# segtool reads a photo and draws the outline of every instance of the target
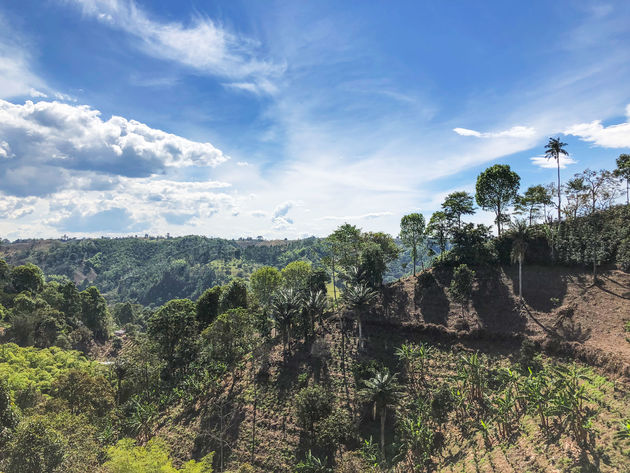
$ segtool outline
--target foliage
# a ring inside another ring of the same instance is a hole
[[[219,306],[221,311],[224,312],[231,309],[244,308],[248,308],[248,303],[247,286],[244,280],[240,278],[234,278],[226,286],[222,287],[221,293],[219,299]]]
[[[274,293],[280,285],[282,280],[282,275],[276,268],[269,266],[265,266],[256,270],[250,277],[250,284],[253,293],[257,300],[265,307],[270,305]]]
[[[197,335],[196,314],[196,307],[192,301],[185,299],[176,299],[168,302],[157,311],[148,321],[147,334],[154,340],[158,347],[160,355],[167,363],[167,377],[173,371],[184,367],[194,356],[196,352],[196,345],[194,341]]]
[[[295,406],[298,425],[305,430],[312,434],[314,430],[315,423],[325,418],[331,414],[333,405],[333,399],[329,390],[322,386],[318,385],[314,385],[301,389],[295,397]]]
[[[520,183],[520,177],[516,173],[512,171],[509,165],[501,165],[497,164],[487,169],[478,176],[476,186],[476,198],[477,204],[485,210],[489,210],[494,211],[496,217],[495,222],[500,236],[504,222],[509,221],[509,214],[506,210],[516,199]]]
[[[457,228],[461,228],[461,217],[464,215],[473,215],[475,212],[473,196],[464,191],[459,191],[448,194],[441,206],[450,226],[457,226]]]
[[[22,348],[12,343],[0,344],[0,378],[5,379],[11,392],[16,392],[25,390],[32,386],[39,392],[50,394],[54,380],[70,369],[96,369],[96,364],[88,361],[80,352],[64,350],[57,347],[42,349],[31,347]]]
[[[24,292],[22,291],[38,292],[42,289],[44,282],[44,278],[43,273],[39,267],[31,263],[27,263],[23,265],[14,267],[11,271],[11,281],[15,292]]]
[[[62,463],[66,447],[64,440],[60,433],[50,427],[46,419],[40,416],[35,416],[20,423],[7,449],[5,464],[5,472],[10,473],[53,473]]]
[[[205,290],[196,303],[196,309],[197,321],[201,329],[206,327],[220,314],[220,299],[222,291],[222,286],[215,286]]]
[[[466,310],[467,311],[469,301],[472,295],[475,272],[470,269],[466,264],[460,264],[455,270],[453,274],[453,278],[449,287],[449,294],[454,301],[462,305],[462,316]]]
[[[239,359],[253,348],[255,331],[254,327],[255,320],[251,312],[246,309],[240,308],[235,309],[231,309],[217,317],[215,321],[203,331],[201,335],[213,360],[219,360],[224,362],[230,364]]]
[[[402,217],[400,225],[400,237],[404,244],[410,248],[413,261],[413,273],[415,277],[416,263],[418,252],[418,247],[425,232],[425,219],[421,214],[415,213],[410,214]]]
[[[136,446],[133,439],[121,439],[115,446],[108,448],[107,452],[109,459],[104,463],[105,472],[111,473],[212,473],[212,463],[213,453],[207,455],[199,461],[191,460],[185,463],[181,469],[176,469],[173,465],[165,442],[156,438],[151,440],[144,446]]]

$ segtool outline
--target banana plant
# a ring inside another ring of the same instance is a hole
[[[470,400],[480,402],[483,398],[483,392],[486,382],[486,369],[478,353],[474,353],[468,356],[464,355],[460,357],[458,369],[458,379],[462,382],[463,390],[467,392]]]
[[[585,382],[590,381],[585,368],[573,364],[568,366],[556,366],[555,373],[558,379],[552,402],[553,413],[557,415],[561,418],[563,427],[569,427],[575,441],[580,445],[586,445],[589,432],[591,428],[591,418],[594,413],[586,404],[589,400],[587,395]]]

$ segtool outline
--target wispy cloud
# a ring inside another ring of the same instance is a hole
[[[121,30],[138,39],[134,45],[151,56],[181,64],[200,72],[235,80],[225,85],[254,93],[273,93],[277,89],[272,80],[279,77],[284,70],[284,65],[261,58],[261,45],[256,41],[229,31],[224,27],[207,17],[199,16],[192,18],[188,24],[177,22],[163,22],[153,18],[132,0],[67,0],[81,7],[83,13],[112,28]]]
[[[555,159],[549,159],[543,156],[530,157],[531,162],[535,165],[542,168],[551,168],[555,169],[558,165]],[[559,160],[559,164],[561,169],[565,169],[569,165],[577,163],[577,161],[570,157],[561,155]]]
[[[514,127],[498,132],[480,132],[475,130],[457,127],[453,129],[454,132],[462,136],[471,136],[479,138],[530,138],[536,135],[536,131],[533,127],[519,126],[514,126]]]
[[[390,216],[394,214],[391,212],[374,212],[368,213],[362,215],[348,216],[325,216],[320,218],[319,220],[346,221],[359,220],[381,218],[379,217]]]
[[[601,120],[597,120],[587,123],[576,124],[569,127],[569,128],[563,132],[567,135],[577,136],[584,141],[594,143],[595,145],[607,148],[630,148],[630,103],[626,108],[626,116],[628,119],[626,122],[614,125],[607,126],[603,126]]]

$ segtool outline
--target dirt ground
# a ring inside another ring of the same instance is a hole
[[[523,266],[523,310],[518,307],[518,266],[510,266],[497,269],[477,268],[473,296],[467,308],[450,300],[448,288],[451,278],[450,270],[435,271],[427,275],[403,279],[385,288],[384,297],[368,317],[373,320],[385,318],[393,323],[409,326],[420,325],[442,327],[452,333],[464,333],[483,332],[489,339],[493,336],[520,335],[532,338],[548,344],[554,340],[584,351],[590,351],[592,356],[602,356],[630,367],[630,335],[623,327],[630,318],[630,274],[614,269],[600,272],[597,284],[593,284],[592,274],[584,270],[559,267]]]

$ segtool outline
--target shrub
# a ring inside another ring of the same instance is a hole
[[[298,420],[298,425],[303,429],[309,431],[312,435],[314,428],[314,424],[320,420],[330,415],[332,408],[333,398],[331,393],[325,388],[319,385],[315,385],[301,389],[295,398],[296,413]]]

